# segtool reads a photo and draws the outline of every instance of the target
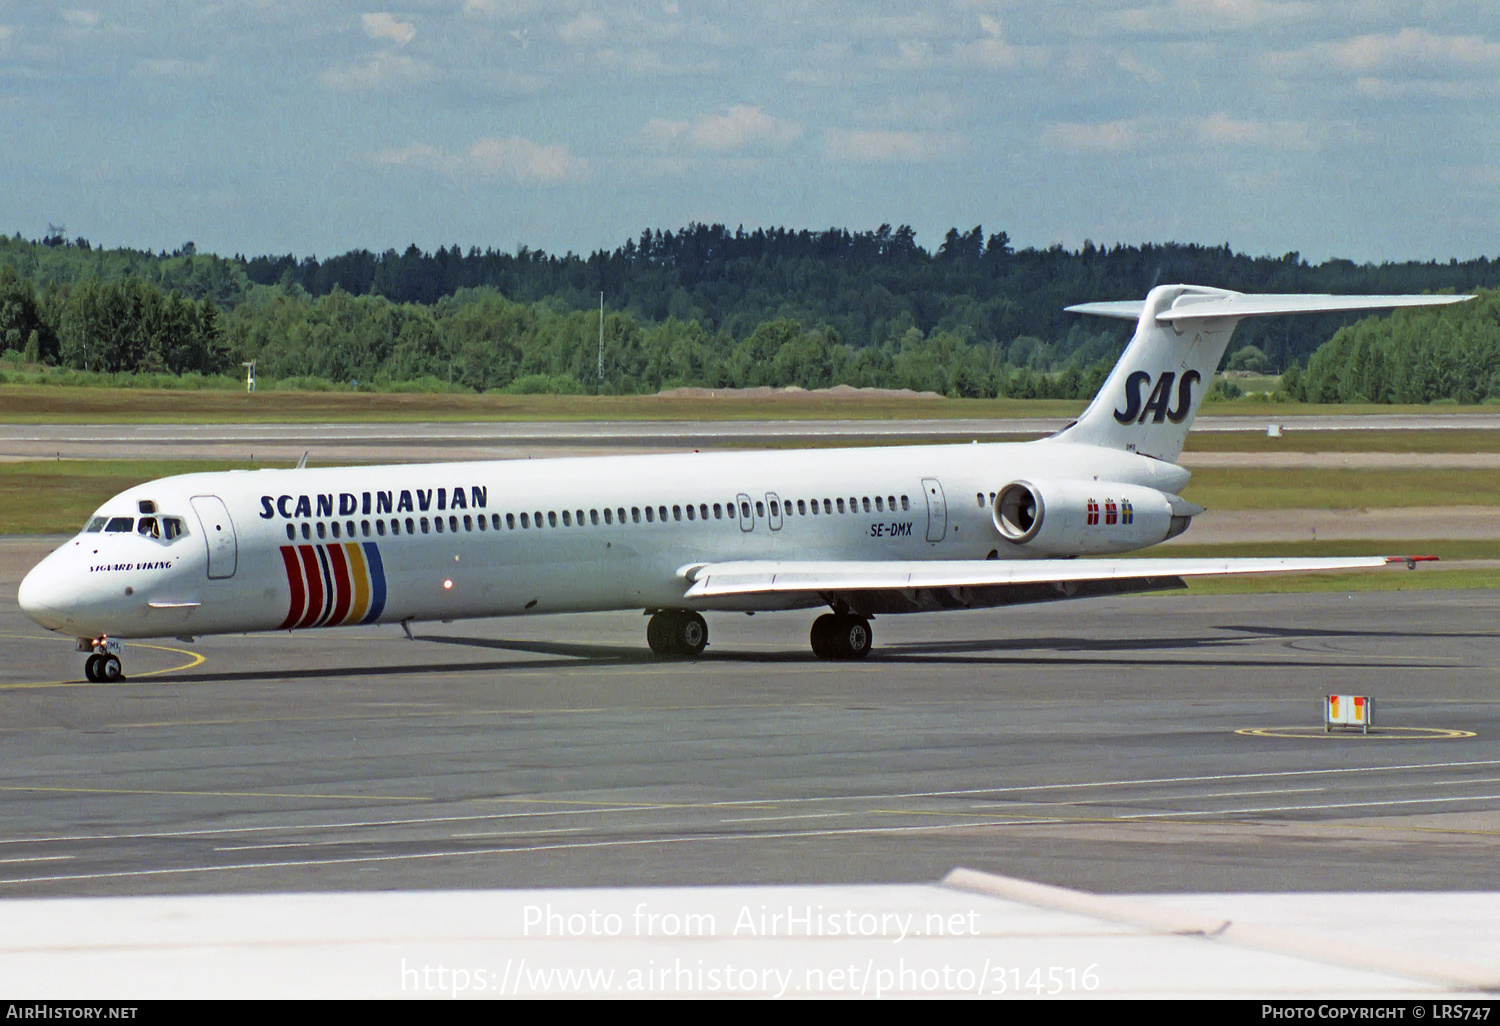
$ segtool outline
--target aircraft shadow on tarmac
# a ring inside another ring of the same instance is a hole
[[[1283,659],[1262,653],[1239,659],[1230,654],[1256,635],[1268,639],[1334,638],[1347,637],[1435,639],[1492,636],[1487,634],[1335,630],[1228,625],[1216,629],[1239,634],[1101,639],[1035,636],[892,643],[878,648],[870,656],[875,663],[1058,666],[1093,665],[1323,668],[1328,661],[1291,649]],[[785,651],[747,651],[726,647],[707,650],[696,659],[664,661],[638,646],[430,635],[416,635],[418,641],[540,656],[497,662],[426,662],[376,667],[375,672],[393,675],[438,675],[482,672],[505,673],[558,667],[559,656],[571,668],[704,662],[800,665],[819,661],[789,638]],[[205,682],[268,679],[284,680],[368,677],[372,666],[354,666],[173,674],[162,682]],[[1418,662],[1400,655],[1360,661],[1367,668],[1413,669],[1446,667],[1452,664]],[[838,664],[852,669],[859,664]],[[1159,658],[1142,658],[1156,652]]]

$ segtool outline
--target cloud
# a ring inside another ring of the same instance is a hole
[[[1400,77],[1411,77],[1412,73],[1445,74],[1500,70],[1500,45],[1477,35],[1438,35],[1419,28],[1405,28],[1394,34],[1361,36],[1338,42],[1317,43],[1295,50],[1268,54],[1264,62],[1274,70],[1296,73],[1314,73],[1332,70],[1368,76],[1384,72],[1398,72]]]
[[[1200,142],[1214,147],[1233,146],[1269,149],[1309,151],[1318,149],[1319,143],[1308,122],[1237,120],[1219,112],[1200,120],[1198,124],[1198,138]]]
[[[405,55],[383,52],[375,55],[362,65],[325,71],[318,76],[319,82],[329,88],[345,92],[359,92],[379,90],[405,84],[417,83],[432,78],[435,73],[431,65]]]
[[[783,149],[801,134],[801,126],[794,122],[776,118],[765,113],[760,107],[741,104],[728,108],[724,114],[703,115],[692,121],[654,119],[648,122],[643,131],[647,137],[661,144],[671,144],[681,141],[701,151],[718,154],[731,153],[751,148]]]
[[[404,45],[410,42],[416,35],[413,23],[398,21],[393,14],[386,12],[379,13],[363,13],[361,19],[365,33],[372,39],[385,39],[393,41],[398,45]]]
[[[559,38],[569,45],[580,46],[591,44],[603,39],[608,28],[603,20],[592,13],[584,12],[560,26],[557,31]]]
[[[465,150],[456,153],[420,143],[402,149],[383,151],[371,155],[372,162],[385,167],[410,167],[431,169],[452,177],[474,177],[511,180],[524,184],[553,185],[581,181],[588,175],[588,161],[571,153],[566,146],[558,144],[540,144],[518,136],[481,138]]]
[[[1020,66],[1041,67],[1050,60],[1050,51],[1045,47],[1021,46],[1010,43],[1004,38],[1003,25],[999,18],[988,15],[980,15],[979,20],[982,35],[979,39],[957,44],[953,49],[953,56],[961,64],[992,70],[1010,69]]]
[[[958,133],[891,130],[830,129],[825,133],[824,148],[825,155],[837,161],[856,163],[926,163],[944,160],[963,154],[967,149],[966,139]]]
[[[1053,124],[1043,130],[1042,143],[1049,148],[1080,155],[1118,154],[1134,148],[1143,140],[1142,123],[1132,118],[1102,123],[1088,123],[1066,122]]]
[[[96,11],[84,9],[71,9],[60,12],[62,17],[71,27],[88,29],[95,27],[100,19],[100,14]]]
[[[1112,22],[1130,30],[1155,33],[1180,33],[1197,35],[1207,31],[1241,29],[1305,20],[1319,13],[1316,4],[1300,0],[1170,0],[1117,12],[1109,17]]]
[[[134,68],[138,74],[153,78],[185,80],[203,77],[210,71],[210,65],[206,62],[166,58],[140,60]]]

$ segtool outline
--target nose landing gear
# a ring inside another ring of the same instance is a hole
[[[92,653],[85,662],[85,676],[88,681],[96,683],[113,683],[124,680],[123,665],[120,656],[123,646],[119,640],[103,636],[93,639],[79,639],[78,650]]]

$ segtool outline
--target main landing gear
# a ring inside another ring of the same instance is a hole
[[[810,636],[812,650],[818,658],[833,660],[853,660],[865,658],[870,650],[873,638],[870,622],[865,618],[853,613],[829,613],[818,617],[813,624]]]
[[[674,656],[697,657],[708,644],[708,630],[706,622],[701,615],[694,611],[662,610],[652,614],[647,626],[647,640],[652,652],[661,656]]]
[[[124,679],[123,667],[120,655],[123,646],[120,641],[103,636],[93,639],[79,639],[78,650],[92,653],[85,662],[85,676],[88,681],[96,683],[114,683]]]

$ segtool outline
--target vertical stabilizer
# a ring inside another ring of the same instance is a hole
[[[1236,293],[1193,286],[1167,285],[1154,287],[1141,305],[1134,336],[1096,397],[1078,420],[1053,438],[1059,441],[1132,451],[1175,462],[1239,318],[1232,316],[1171,321],[1161,319],[1162,315],[1198,302],[1227,299]],[[1098,304],[1097,311],[1086,306],[1072,309],[1118,317],[1121,310],[1135,310],[1135,304]]]

